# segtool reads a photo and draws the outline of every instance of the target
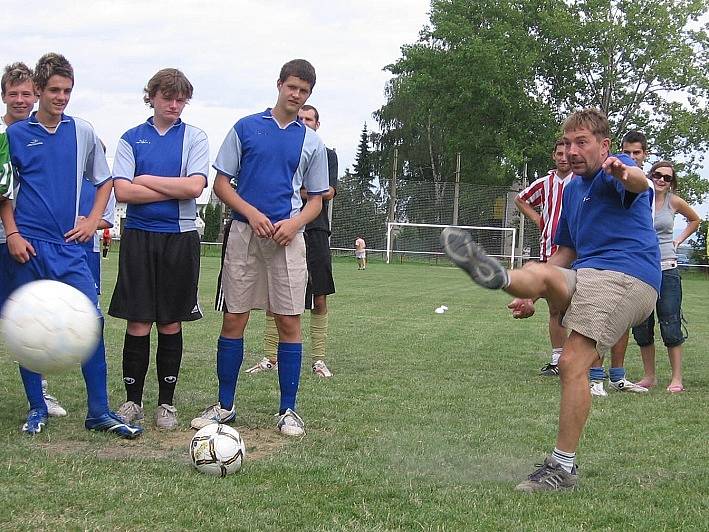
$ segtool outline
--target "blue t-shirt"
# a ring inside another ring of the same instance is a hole
[[[660,261],[658,240],[653,225],[652,212],[653,188],[639,193],[633,193],[626,190],[621,183],[610,174],[600,169],[593,177],[576,176],[565,188],[563,195],[563,207],[555,237],[555,244],[575,249],[577,257],[572,266],[573,269],[588,268],[616,271],[635,277],[652,286],[659,293],[661,281]],[[631,158],[623,154],[614,156],[628,166],[636,166]]]
[[[125,179],[132,182],[135,176],[146,174],[164,177],[188,177],[194,175],[204,176],[204,184],[206,188],[209,165],[209,149],[207,135],[201,130],[178,119],[162,136],[155,127],[151,116],[146,122],[127,131],[119,140],[113,167],[114,179]],[[193,198],[181,200],[175,199],[139,204],[127,204],[125,228],[164,233],[176,233],[196,230],[195,220],[197,213],[196,200]]]
[[[247,116],[239,120],[229,131],[220,149],[213,167],[220,173],[235,181],[238,195],[266,216],[273,223],[292,218],[298,214],[302,205],[300,190],[303,186],[309,194],[318,195],[325,193],[329,188],[328,160],[325,146],[315,131],[296,120],[281,128],[268,108],[265,112]],[[248,220],[235,211],[232,218],[244,222]]]
[[[89,123],[81,119],[63,115],[54,133],[49,133],[36,119],[35,112],[28,119],[14,123],[7,130],[13,166],[16,172],[16,191],[15,220],[22,236],[65,245],[76,245],[77,241],[65,242],[64,234],[74,227],[79,213],[81,187],[84,180],[90,181],[93,186],[98,186],[111,178],[101,143]]]

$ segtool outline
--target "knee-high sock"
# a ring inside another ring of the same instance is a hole
[[[311,349],[313,361],[326,358],[326,347],[328,332],[328,313],[316,314],[311,312],[310,317]]]
[[[132,401],[139,405],[142,403],[142,398],[145,378],[148,370],[150,358],[150,335],[142,336],[134,336],[126,333],[124,338],[123,359],[123,377],[128,401]]]
[[[279,336],[275,320],[273,316],[266,315],[263,344],[264,355],[272,362],[277,362],[277,353]]]
[[[21,377],[30,409],[38,409],[47,412],[47,407],[43,395],[41,382],[42,378],[41,374],[32,371],[20,365],[19,369]]]
[[[109,411],[107,384],[107,367],[103,334],[103,327],[104,319],[101,317],[101,333],[98,344],[94,352],[90,358],[82,364],[82,371],[85,382],[87,394],[87,399],[88,417],[96,417],[104,414]]]
[[[243,360],[244,347],[243,338],[231,339],[220,336],[218,340],[217,359],[217,374],[219,382],[219,402],[222,408],[229,410],[233,407],[237,384],[238,373]]]
[[[182,330],[173,334],[166,334],[158,333],[158,344],[157,348],[156,361],[159,390],[158,405],[162,404],[173,405],[174,393],[179,374],[183,350],[183,341]]]
[[[289,408],[295,410],[296,399],[299,383],[302,354],[302,343],[292,343],[280,342],[278,346],[278,373],[280,389],[280,406],[279,413],[282,414]]]

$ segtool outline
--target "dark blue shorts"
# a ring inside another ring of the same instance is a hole
[[[687,337],[682,325],[683,317],[681,308],[682,294],[681,279],[678,268],[674,268],[662,271],[662,282],[660,294],[656,306],[657,317],[663,342],[666,347],[675,347],[683,344]],[[654,340],[655,313],[652,313],[646,321],[632,329],[633,336],[638,345],[642,347],[653,344]]]

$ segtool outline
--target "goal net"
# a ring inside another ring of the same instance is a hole
[[[432,224],[396,222],[388,222],[387,226],[386,239],[386,262],[389,263],[394,260],[401,259],[407,255],[412,256],[445,257],[440,241],[440,235],[442,230],[447,227],[455,227],[471,232],[474,241],[481,245],[489,255],[495,257],[508,267],[513,268],[515,260],[516,236],[516,229],[511,227],[494,227]]]

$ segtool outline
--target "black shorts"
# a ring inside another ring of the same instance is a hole
[[[306,297],[305,306],[308,310],[313,308],[313,296],[328,295],[335,293],[335,287],[332,272],[332,268],[331,253],[329,245],[329,239],[327,231],[320,230],[316,230],[305,231],[306,254],[308,273],[308,281],[306,289]]]
[[[126,229],[121,238],[120,246],[118,278],[108,311],[111,316],[137,322],[169,323],[196,320],[202,317],[197,294],[200,263],[200,245],[198,233],[194,231],[182,233],[163,233],[151,232],[134,229]]]

